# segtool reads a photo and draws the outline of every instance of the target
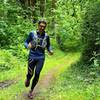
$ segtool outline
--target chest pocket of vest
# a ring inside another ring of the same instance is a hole
[[[44,38],[40,38],[37,36],[38,35],[34,33],[34,35],[33,39],[32,44],[34,48],[40,47],[44,49],[45,49],[45,48],[47,44],[47,37],[46,32]]]

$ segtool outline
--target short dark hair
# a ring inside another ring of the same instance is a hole
[[[47,22],[44,20],[40,20],[38,21],[38,25],[41,23],[45,23],[43,24],[47,25]]]

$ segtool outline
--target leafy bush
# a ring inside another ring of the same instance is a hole
[[[59,0],[57,4],[58,9],[56,11],[56,16],[57,20],[56,18],[57,25],[56,30],[57,34],[56,35],[57,41],[59,45],[60,48],[64,50],[75,50],[76,47],[77,49],[80,45],[80,19],[81,19],[79,15],[80,13],[80,9],[79,7],[76,11],[76,7],[80,5],[76,4],[75,3],[73,7],[73,5],[74,1],[66,1],[66,4],[64,0],[63,1]],[[65,10],[66,8],[66,12]],[[77,4],[77,1],[76,2]]]
[[[17,64],[18,62],[18,61],[16,57],[12,56],[12,55],[9,51],[5,50],[0,50],[0,71],[7,71],[15,67],[18,67],[16,65],[19,65]]]
[[[1,29],[0,30],[0,47],[9,47],[9,45],[13,45],[23,42],[25,38],[26,37],[29,30],[33,28],[33,27],[32,23],[30,19],[24,19],[25,15],[24,17],[24,13],[25,11],[15,2],[17,1],[10,1],[9,3],[9,1],[5,3],[0,3],[0,13],[1,11],[0,16],[1,14],[0,19],[1,19],[0,24]]]
[[[26,48],[24,47],[24,43],[20,43],[20,44],[15,45],[17,46],[10,46],[9,50],[7,51],[11,52],[12,55],[15,56],[21,60],[24,60],[28,58],[28,52]]]
[[[96,55],[98,55],[96,58],[97,60],[100,53],[99,50],[100,52],[100,2],[96,2],[94,3],[89,3],[91,4],[87,7],[86,11],[87,10],[84,16],[83,21],[82,29],[83,43],[85,44],[84,49],[82,55],[82,60],[86,63],[94,62],[94,59],[91,58],[96,56],[94,54],[94,51]]]

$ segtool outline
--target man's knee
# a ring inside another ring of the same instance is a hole
[[[38,80],[39,78],[39,73],[35,73],[35,79]]]
[[[32,76],[33,76],[33,71],[31,67],[29,65],[28,69],[28,73]]]

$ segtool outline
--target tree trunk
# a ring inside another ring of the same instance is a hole
[[[36,3],[36,0],[18,0],[22,3],[20,4],[23,4],[27,6],[33,6],[34,7]],[[5,1],[6,1],[7,0],[5,0]]]
[[[45,5],[45,0],[40,0],[40,14],[43,18],[44,17]]]
[[[55,35],[55,12],[54,11],[56,7],[56,0],[52,0],[52,19],[51,26],[53,33],[52,35]]]
[[[30,0],[30,3],[32,7],[34,7],[36,3],[36,0]]]

